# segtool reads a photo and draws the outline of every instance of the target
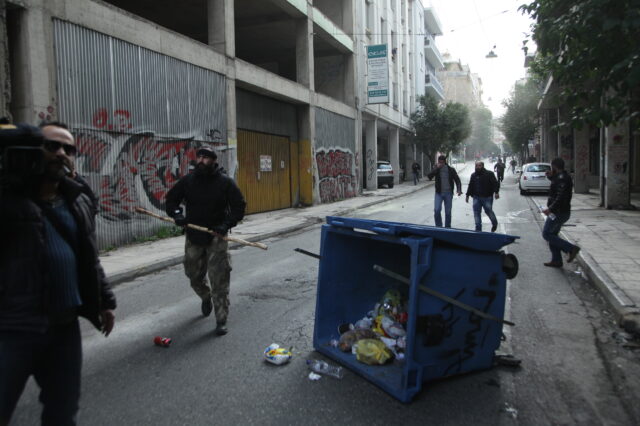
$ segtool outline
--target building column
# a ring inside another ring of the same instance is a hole
[[[299,196],[300,204],[304,206],[310,206],[320,201],[318,187],[313,183],[318,181],[317,176],[317,170],[315,166],[314,150],[315,128],[315,107],[307,105],[298,106],[298,119],[299,139],[298,148],[299,170],[300,194]]]
[[[314,89],[314,68],[313,45],[313,23],[310,15],[307,17],[296,20],[296,79],[298,83],[303,85],[313,91]],[[308,6],[309,13],[312,13],[312,7]]]
[[[611,126],[604,128],[605,142],[605,172],[606,181],[604,199],[604,207],[608,209],[615,208],[628,207],[630,203],[630,179],[629,181],[630,139],[628,125],[621,125]]]
[[[590,156],[589,149],[589,126],[583,126],[583,128],[574,132],[574,165],[575,169],[574,178],[574,191],[577,193],[588,193],[589,191],[588,181],[589,169],[589,160]]]
[[[237,157],[238,144],[237,139],[237,115],[236,92],[236,80],[228,75],[225,80],[226,84],[226,125],[227,147],[227,162],[230,177],[237,181],[238,160]]]
[[[365,137],[366,141],[365,156],[365,175],[366,179],[365,188],[369,190],[373,190],[377,189],[377,117],[372,120],[365,121]]]
[[[213,49],[230,57],[235,57],[235,33],[234,0],[207,0],[208,26],[208,43]]]
[[[573,129],[569,127],[562,127],[558,132],[558,156],[564,160],[565,164],[565,169],[571,172],[575,172],[574,163],[574,136]],[[558,123],[565,123],[569,121],[565,108],[558,108]]]
[[[400,170],[399,153],[399,128],[395,127],[391,127],[389,131],[389,148],[390,162],[394,172],[394,183],[397,184],[399,183]]]

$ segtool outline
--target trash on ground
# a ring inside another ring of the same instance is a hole
[[[510,367],[518,367],[522,364],[522,360],[517,358],[510,354],[503,354],[505,355],[500,354],[494,356],[494,364],[496,365]]]
[[[313,372],[318,374],[327,375],[340,379],[344,378],[344,371],[342,367],[336,366],[331,365],[324,361],[320,360],[307,360],[307,364],[309,368]]]
[[[313,381],[315,381],[320,380],[322,376],[313,372],[310,372],[308,376],[309,379]]]
[[[169,347],[172,341],[172,339],[167,337],[156,336],[153,340],[154,344],[157,346],[165,347]]]
[[[502,411],[508,414],[514,419],[516,419],[518,415],[518,410],[507,403],[505,403],[503,408]]]
[[[289,349],[283,348],[279,345],[275,343],[271,343],[264,351],[265,360],[273,364],[277,365],[281,365],[289,362],[292,357],[292,353]]]

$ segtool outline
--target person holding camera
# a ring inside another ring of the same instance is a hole
[[[228,333],[227,322],[229,307],[229,294],[231,265],[227,241],[221,238],[244,217],[246,203],[240,190],[232,179],[226,176],[222,168],[217,164],[217,155],[213,149],[203,146],[197,150],[196,166],[193,172],[181,178],[166,195],[166,213],[173,218],[177,226],[184,226],[190,224],[202,226],[216,232],[216,236],[200,231],[187,228],[184,263],[185,273],[190,280],[191,287],[202,300],[201,309],[203,316],[208,317],[215,306],[216,325],[215,333],[220,336]],[[181,206],[183,201],[186,207],[186,217]],[[207,273],[211,287],[207,283]]]
[[[25,125],[2,125],[0,129],[0,148],[6,165],[19,164],[23,167],[4,167],[2,179],[3,185],[0,194],[0,268],[0,424],[8,424],[29,376],[33,376],[40,389],[40,400],[43,406],[42,423],[61,425],[75,424],[80,394],[82,351],[78,316],[85,317],[107,337],[114,327],[116,302],[99,261],[92,203],[82,191],[81,185],[68,177],[68,156],[75,154],[74,138],[67,129],[57,128],[44,138],[37,128]],[[29,161],[24,160],[29,152]]]

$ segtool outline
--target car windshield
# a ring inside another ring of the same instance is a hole
[[[545,172],[551,170],[551,168],[549,165],[539,164],[534,164],[536,165],[531,165],[527,167],[527,172]]]
[[[390,170],[392,169],[391,165],[387,164],[378,164],[378,169],[386,170]]]

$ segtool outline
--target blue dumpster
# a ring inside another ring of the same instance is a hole
[[[514,236],[391,222],[327,216],[327,223],[322,228],[320,261],[314,331],[314,349],[354,371],[403,402],[409,402],[426,381],[492,367],[494,352],[500,345],[503,324],[487,317],[503,320],[506,294],[505,255],[500,249],[519,238]],[[338,325],[348,323],[354,323],[372,309],[386,291],[394,288],[403,291],[408,302],[407,340],[404,361],[381,366],[371,366],[358,362],[351,353],[345,353],[329,344],[330,340],[339,338]],[[375,270],[375,266],[406,277],[408,285]],[[424,292],[425,287],[429,290],[453,299],[454,303]],[[460,307],[457,302],[476,309],[483,317]]]

